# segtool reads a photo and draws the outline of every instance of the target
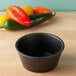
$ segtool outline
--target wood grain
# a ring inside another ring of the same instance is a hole
[[[76,76],[76,12],[57,12],[56,16],[50,21],[48,21],[44,23],[34,27],[24,30],[19,30],[13,31],[5,30],[4,28],[0,28],[0,76]],[[63,39],[63,40],[65,44],[65,48],[59,61],[59,63],[57,67],[57,68],[52,71],[44,73],[37,73],[31,72],[25,69],[24,69],[22,65],[19,57],[17,51],[16,53],[15,44],[16,40],[22,36],[26,34],[33,33],[37,33],[35,32],[40,32],[51,33],[56,35]],[[0,15],[2,15],[5,13],[0,12]]]

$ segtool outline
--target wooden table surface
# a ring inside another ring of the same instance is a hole
[[[0,76],[76,76],[76,12],[57,12],[56,16],[50,21],[45,22],[45,23],[39,25],[25,30],[19,30],[13,31],[5,30],[4,28],[0,28]],[[65,48],[62,54],[57,67],[52,71],[44,73],[37,73],[31,72],[25,69],[24,69],[22,65],[19,57],[17,52],[15,48],[15,43],[17,39],[26,34],[33,33],[37,33],[35,32],[40,32],[51,33],[56,35],[63,39],[63,40],[65,44]],[[0,15],[5,14],[1,12]]]

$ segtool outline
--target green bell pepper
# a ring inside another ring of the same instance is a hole
[[[35,26],[42,23],[48,19],[54,16],[55,16],[55,12],[54,15],[51,13],[41,13],[43,14],[39,14],[29,15],[30,21],[30,26],[28,27],[20,24],[10,19],[6,20],[3,24],[4,25],[0,26],[2,28],[4,28],[10,30],[16,30],[29,28],[33,26]]]

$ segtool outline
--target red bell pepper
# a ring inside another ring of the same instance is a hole
[[[9,6],[6,10],[6,12],[10,17],[11,19],[19,23],[20,24],[27,26],[31,25],[30,24],[30,20],[29,17],[23,10],[23,9],[17,6],[11,5],[13,6]]]

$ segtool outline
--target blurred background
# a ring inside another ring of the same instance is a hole
[[[22,6],[27,5],[31,5],[32,7],[37,6],[45,7],[50,9],[54,11],[76,11],[76,0],[0,0],[0,11],[2,11],[8,7],[10,5],[16,5],[21,7]]]

